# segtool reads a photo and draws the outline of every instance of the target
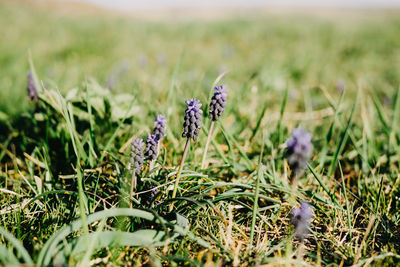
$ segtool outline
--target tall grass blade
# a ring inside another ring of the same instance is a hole
[[[335,170],[336,165],[339,157],[343,149],[348,137],[349,133],[349,129],[354,117],[355,110],[359,102],[360,88],[358,90],[356,99],[351,111],[350,116],[348,120],[345,128],[338,143],[335,153],[332,160],[331,161],[330,168],[328,173],[328,177],[332,176]]]
[[[262,160],[263,156],[264,146],[264,137],[262,134],[262,140],[261,151],[259,157],[258,168],[257,172],[256,185],[254,196],[254,200],[252,217],[251,228],[249,244],[249,251],[251,254],[253,243],[255,226],[256,222],[256,217],[258,210],[258,201],[260,188],[260,184],[261,176],[263,176]]]
[[[21,255],[21,256],[26,264],[33,264],[32,258],[30,256],[27,250],[23,247],[22,243],[6,230],[2,227],[0,227],[0,235],[1,233],[4,237],[6,239],[12,244]]]

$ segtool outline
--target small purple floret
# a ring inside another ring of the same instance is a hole
[[[224,111],[226,105],[227,99],[227,92],[225,84],[214,88],[215,92],[211,100],[210,106],[209,109],[209,118],[215,121],[221,116]]]
[[[158,114],[155,122],[153,123],[154,127],[153,131],[153,135],[157,137],[159,141],[162,141],[165,136],[166,132],[166,125],[167,121],[165,116],[161,114]]]
[[[307,166],[307,164],[312,155],[313,147],[312,142],[311,144],[312,135],[303,129],[299,128],[292,129],[291,137],[286,141],[287,149],[287,155],[288,163],[292,171],[296,176],[301,175],[304,170]]]
[[[131,166],[131,170],[135,172],[137,175],[140,174],[143,164],[144,159],[143,150],[144,143],[142,139],[133,139],[132,144],[131,142],[132,147],[131,154],[130,162]]]
[[[35,84],[32,71],[29,71],[28,74],[28,83],[27,87],[28,95],[30,99],[30,100],[34,100],[36,102],[38,98],[38,91]]]
[[[184,130],[182,134],[182,137],[192,138],[195,142],[202,126],[202,115],[203,111],[201,109],[202,104],[201,104],[199,100],[193,98],[193,99],[185,101],[188,106],[185,112],[184,125],[183,123]]]
[[[152,135],[149,133],[148,133],[145,150],[144,156],[148,159],[152,161],[156,159],[157,158],[158,146],[159,139],[154,135]]]
[[[292,216],[291,221],[294,226],[295,226],[296,236],[302,241],[307,233],[309,229],[310,221],[313,217],[313,212],[312,207],[309,203],[305,202],[301,202],[299,207],[294,207],[292,210]]]

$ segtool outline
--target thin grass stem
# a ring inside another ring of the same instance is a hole
[[[254,235],[255,229],[256,219],[258,211],[258,201],[260,192],[260,181],[262,174],[263,176],[262,160],[264,148],[264,135],[262,135],[262,140],[263,140],[260,153],[258,167],[257,173],[256,186],[254,194],[254,200],[252,216],[251,228],[249,244],[249,252],[251,255],[253,244]]]
[[[186,158],[189,149],[190,143],[190,138],[187,138],[187,139],[184,150],[180,165],[179,166],[178,171],[177,173],[175,182],[173,191],[172,198],[175,198],[176,196],[178,186],[180,178],[181,173],[183,168],[184,162]],[[170,208],[170,211],[172,211],[174,206],[172,201]]]
[[[136,175],[135,170],[133,170],[132,175],[131,185],[130,192],[130,197],[129,199],[130,207],[131,209],[133,207],[132,198],[133,200],[134,190],[136,191],[137,182],[137,178]]]
[[[212,120],[210,126],[208,133],[207,141],[204,150],[201,165],[201,169],[207,168],[206,167],[206,161],[208,148],[212,137],[212,134],[215,122],[216,121]]]

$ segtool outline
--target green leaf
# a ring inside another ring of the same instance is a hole
[[[139,247],[158,246],[164,246],[168,236],[164,231],[160,231],[148,229],[149,230],[139,230],[132,233],[120,231],[105,231],[98,234],[99,236],[94,248],[99,249],[111,246],[135,246]],[[87,249],[86,244],[85,238],[82,236],[78,238],[73,240],[74,245],[72,253],[75,254],[83,253]],[[88,237],[89,241],[95,237],[96,233],[90,233]],[[176,238],[179,234],[173,234],[172,240]]]
[[[90,243],[94,242],[93,250],[95,251],[101,249],[108,247],[117,246],[147,247],[154,246],[164,246],[167,240],[168,236],[164,231],[149,230],[139,230],[132,233],[120,231],[106,231],[98,233],[95,232],[91,233],[87,237]],[[85,236],[80,236],[68,244],[64,244],[59,248],[60,250],[56,256],[55,263],[64,263],[71,255],[75,256],[86,252],[87,248]],[[174,235],[169,237],[168,242],[174,241],[179,235],[175,233]],[[73,251],[70,251],[71,247]]]
[[[5,246],[1,244],[0,245],[0,262],[8,264],[16,264],[20,263],[14,254]]]
[[[5,239],[9,240],[9,241],[17,250],[21,255],[25,262],[25,263],[29,264],[33,264],[33,262],[29,254],[25,248],[23,247],[22,243],[6,230],[4,228],[0,227],[0,234],[2,234],[3,235]],[[5,250],[3,249],[2,249],[3,251]],[[13,260],[13,258],[10,259]]]
[[[140,218],[160,224],[162,226],[168,225],[172,227],[173,232],[185,236],[203,246],[209,249],[210,245],[202,239],[196,236],[192,233],[187,230],[177,225],[172,224],[161,217],[147,211],[138,209],[120,208],[111,209],[97,212],[88,216],[85,223],[89,224],[105,218],[121,216],[127,216]],[[46,242],[39,255],[38,260],[38,265],[46,265],[50,264],[52,257],[58,253],[59,249],[58,243],[65,239],[70,234],[81,229],[83,225],[81,219],[79,219],[68,225],[65,225],[59,230]],[[85,236],[81,237],[85,240],[85,237]],[[92,234],[86,236],[87,237]]]

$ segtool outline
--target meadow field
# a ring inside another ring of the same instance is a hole
[[[400,10],[271,10],[225,11],[223,15],[180,11],[173,15],[158,17],[148,12],[139,16],[80,5],[47,4],[43,2],[4,0],[0,5],[0,264],[91,266],[113,266],[399,266],[400,259]],[[154,135],[153,124],[160,113],[166,117],[166,135],[157,139],[156,158],[150,161],[148,132]],[[227,91],[226,105],[217,121],[212,121],[209,116],[216,87],[223,85]],[[290,149],[299,127],[312,135],[311,142],[302,134],[304,145],[299,153]],[[192,120],[202,120],[202,126],[188,145],[191,135],[182,138],[182,134],[198,124]],[[295,213],[307,202],[313,213],[304,220]],[[184,103],[193,98],[200,100],[202,107]],[[142,149],[146,155],[142,166],[140,160]],[[299,229],[299,219],[305,229]],[[200,116],[193,119],[193,111]]]

